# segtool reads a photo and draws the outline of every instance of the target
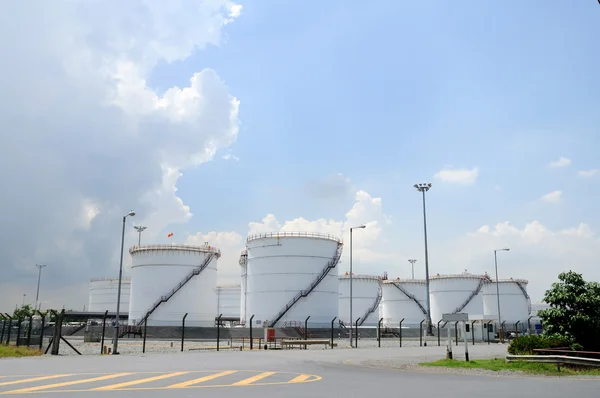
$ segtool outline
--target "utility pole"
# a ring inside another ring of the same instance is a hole
[[[430,183],[421,183],[413,185],[422,195],[423,208],[424,230],[425,254],[426,287],[426,293],[427,315],[427,320],[426,335],[433,336],[431,316],[430,297],[429,277],[428,256],[427,233],[426,211],[425,194],[433,185]]]
[[[45,264],[36,264],[36,268],[37,266],[39,270],[38,275],[37,289],[36,294],[36,309],[39,310],[41,309],[41,305],[39,303],[39,296],[40,286],[41,274],[42,268],[46,266]],[[37,307],[40,306],[40,308]]]
[[[411,263],[412,269],[412,277],[413,281],[415,279],[414,274],[414,264],[418,261],[415,259],[411,259],[407,260]]]

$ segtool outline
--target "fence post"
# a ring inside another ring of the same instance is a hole
[[[422,337],[423,333],[421,332],[423,331],[422,328],[423,323],[427,320],[422,320],[420,323],[419,331],[420,345],[421,347],[423,344]]]
[[[250,323],[250,334],[249,332],[250,338],[250,350],[253,350],[253,319],[255,315],[251,315],[249,323]]]
[[[18,324],[17,325],[17,336],[16,345],[17,347],[20,346],[20,341],[19,341],[21,333],[21,327],[22,321],[19,317],[19,319],[17,319]]]
[[[43,348],[43,342],[45,323],[45,314],[41,313],[38,309],[38,313],[41,317],[41,327],[40,334],[39,349],[42,350]]]
[[[487,337],[488,345],[490,345],[490,326],[492,321],[488,321],[487,326]]]
[[[145,353],[146,345],[147,331],[147,327],[148,317],[146,317],[144,321],[143,339],[143,353]]]
[[[380,318],[379,323],[378,321],[378,326],[377,331],[378,335],[377,340],[378,338],[378,346],[380,349],[381,345],[381,334],[380,329],[381,331],[381,325],[383,318],[384,317]]]
[[[404,317],[399,323],[399,346],[402,347],[402,324],[405,319]]]
[[[441,320],[437,322],[438,338],[438,346],[440,346],[440,334],[441,336],[440,323],[443,321]]]
[[[472,321],[471,326],[472,343],[472,345],[475,345],[474,328],[474,325],[476,322],[477,321]]]
[[[457,347],[458,345],[458,330],[457,326],[459,322],[457,320],[455,323],[455,341]]]
[[[184,350],[185,329],[185,320],[188,314],[187,312],[183,317],[182,320],[182,326],[181,343],[181,352],[185,351]]]
[[[360,317],[356,319],[355,326],[355,348],[358,348],[358,323],[360,319]]]
[[[308,320],[309,320],[311,316],[309,316],[305,319],[304,326],[304,339],[305,341],[308,340]],[[307,349],[307,345],[305,343],[304,347],[305,351]]]
[[[5,332],[6,323],[6,319],[4,315],[2,314],[0,314],[0,320],[2,320],[2,328],[0,336],[0,345],[2,344]]]
[[[7,347],[10,343],[10,341],[12,326],[12,317],[7,314],[6,315],[9,319],[9,321],[7,333],[7,339],[6,343]]]
[[[104,346],[105,336],[106,322],[108,311],[109,310],[106,310],[103,316],[103,321],[101,343],[101,353],[99,354],[103,355],[104,351],[103,352]]]
[[[337,318],[338,317],[334,317],[331,322],[331,347],[333,350],[334,346],[334,322]]]
[[[518,321],[515,323],[516,337],[519,337],[519,331],[518,326],[521,322],[522,321]]]
[[[530,336],[532,334],[531,327],[531,322],[530,322],[533,317],[534,316],[530,316],[527,321],[528,325],[528,332]]]
[[[217,351],[219,351],[220,347],[220,330],[221,320],[222,314],[220,314],[217,319]]]
[[[501,330],[502,334],[500,336],[500,330],[499,332],[500,343],[504,343],[504,335],[506,328],[505,330],[505,325],[506,321],[502,321],[501,326]]]
[[[33,317],[31,314],[29,317],[28,329],[27,334],[27,338],[26,343],[28,348],[30,345],[31,336],[32,330],[32,325]]]

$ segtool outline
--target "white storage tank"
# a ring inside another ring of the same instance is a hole
[[[482,292],[483,286],[491,279],[486,275],[476,275],[465,272],[457,275],[437,275],[430,278],[430,292],[431,320],[434,325],[442,318],[442,314],[447,313],[455,313],[459,312],[466,313],[474,317],[483,317],[483,305]]]
[[[379,321],[379,306],[382,298],[381,283],[382,278],[380,276],[366,275],[357,275],[353,274],[352,281],[352,290],[353,316],[352,325],[360,316],[359,326],[368,326],[377,325]],[[339,277],[339,312],[338,319],[342,321],[345,325],[350,325],[349,315],[350,305],[350,277],[348,273]]]
[[[243,250],[240,256],[239,263],[241,267],[241,291],[239,307],[240,307],[240,324],[245,326],[246,322],[246,297],[247,287],[246,289],[247,283],[247,250]]]
[[[254,315],[253,326],[262,326],[264,322],[271,327],[298,324],[303,325],[306,318],[310,316],[309,324],[313,327],[329,327],[333,318],[338,316],[338,278],[337,267],[341,255],[343,244],[339,238],[331,235],[307,232],[278,232],[257,234],[248,237],[246,243],[248,254],[247,260],[246,313],[247,320]]]
[[[216,286],[217,274],[217,261],[221,254],[217,248],[206,244],[202,246],[178,245],[145,245],[132,247],[129,251],[132,256],[131,281],[131,292],[129,312],[129,324],[140,324],[148,317],[148,326],[181,326],[183,316],[187,313],[186,326],[198,326],[211,327],[215,325],[217,302]]]
[[[217,316],[222,314],[223,318],[240,318],[240,312],[241,285],[221,285],[217,287]]]
[[[382,293],[383,291],[380,314],[383,319],[383,324],[388,327],[398,327],[401,320],[403,320],[402,326],[413,327],[418,327],[421,321],[426,319],[426,287],[425,280],[409,279],[402,280],[398,278],[395,280],[384,280],[382,283]]]
[[[90,280],[89,295],[89,301],[87,309],[88,312],[99,312],[103,313],[108,310],[110,312],[116,312],[118,292],[118,278],[94,278]],[[120,313],[127,313],[129,309],[131,278],[129,277],[123,277],[121,282],[121,298]]]
[[[514,323],[518,321],[526,322],[530,315],[531,311],[531,305],[529,296],[526,291],[528,281],[520,279],[498,280],[498,289],[500,293],[500,306],[501,320],[510,323]],[[497,319],[498,314],[497,288],[495,280],[483,286],[483,307],[485,318]]]

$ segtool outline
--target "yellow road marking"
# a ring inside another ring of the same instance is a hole
[[[290,383],[301,383],[306,381],[314,375],[308,374],[302,374],[287,382]]]
[[[188,374],[189,372],[186,371],[182,372],[177,372],[166,374],[164,374],[152,377],[130,381],[101,387],[91,389],[90,391],[112,390],[131,386],[150,382],[164,379],[181,375]]]
[[[252,383],[263,379],[272,375],[276,373],[277,372],[265,372],[249,378],[248,378],[232,384],[230,385],[235,386],[248,385]]]
[[[127,372],[129,373],[120,373],[97,377],[80,380],[72,381],[40,386],[33,387],[10,391],[0,392],[0,395],[9,394],[25,393],[43,390],[59,387],[74,385],[99,381],[130,375],[135,373]]]
[[[198,378],[180,383],[175,384],[165,387],[170,389],[183,388],[187,387],[207,381],[209,381],[221,377],[238,372],[236,371],[224,371],[219,373],[218,373]]]
[[[5,382],[0,382],[0,386],[3,386],[16,384],[39,381],[50,379],[64,377],[71,376],[74,374],[60,374],[58,375],[53,375],[37,377],[25,379],[9,381]]]

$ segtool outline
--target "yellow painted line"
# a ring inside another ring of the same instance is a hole
[[[129,375],[136,374],[131,372],[126,373],[120,373],[103,376],[98,377],[59,383],[47,385],[39,386],[16,390],[1,392],[0,391],[0,395],[9,394],[27,393],[32,392],[54,388],[80,384],[93,382],[106,380]]]
[[[56,375],[53,375],[23,379],[4,382],[0,382],[0,386],[4,386],[17,384],[24,383],[39,381],[50,379],[64,377],[71,376],[74,374],[60,374]]]
[[[175,384],[165,387],[171,389],[184,388],[207,381],[213,380],[224,376],[236,373],[238,371],[225,371],[218,373],[198,378],[180,383]]]
[[[120,383],[91,389],[90,391],[112,390],[131,386],[150,382],[164,379],[181,375],[187,374],[190,372],[185,371],[181,372],[177,372],[159,375],[157,376]]]
[[[308,374],[302,374],[287,382],[290,383],[301,383],[305,382],[313,376],[314,375]]]
[[[276,373],[277,372],[264,372],[257,375],[240,381],[235,383],[231,384],[233,386],[237,386],[248,385],[255,382],[263,379],[272,375]]]

